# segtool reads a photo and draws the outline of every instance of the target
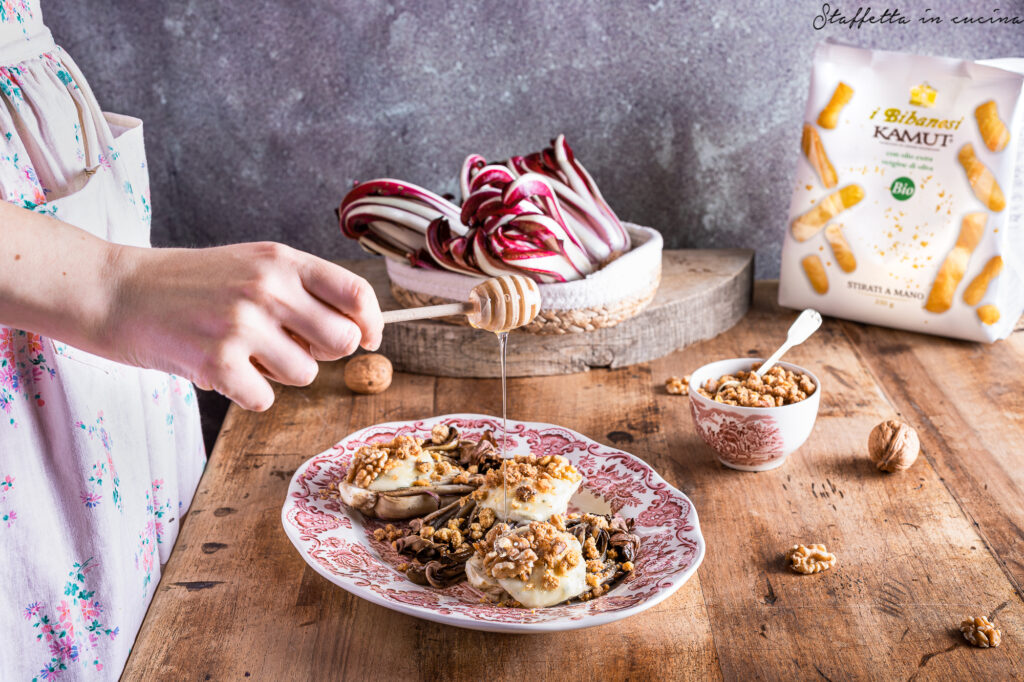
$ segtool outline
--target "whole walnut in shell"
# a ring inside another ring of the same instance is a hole
[[[382,392],[388,388],[392,382],[393,372],[392,364],[385,356],[373,353],[360,355],[349,360],[345,367],[344,374],[344,380],[347,387],[354,392],[364,394],[374,394]]]
[[[868,445],[870,458],[876,465],[879,470],[890,472],[902,471],[908,469],[917,458],[920,451],[920,442],[916,431],[906,424],[895,420],[888,420],[877,425],[871,432]]]

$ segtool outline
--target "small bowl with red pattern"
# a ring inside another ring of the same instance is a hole
[[[820,403],[821,385],[819,379],[807,369],[784,362],[776,363],[785,369],[808,376],[815,384],[815,391],[803,401],[776,407],[754,407],[736,406],[717,402],[701,394],[697,389],[709,381],[740,371],[747,371],[764,360],[753,358],[734,358],[707,364],[691,374],[689,392],[691,412],[698,433],[725,466],[742,471],[765,471],[781,466],[789,454],[799,448],[807,439],[812,431]]]
[[[640,613],[669,597],[695,573],[706,551],[696,512],[690,500],[641,459],[566,428],[549,424],[507,420],[509,453],[565,456],[584,477],[582,485],[570,501],[569,510],[602,514],[615,513],[635,521],[633,532],[642,538],[633,571],[606,594],[588,601],[535,609],[513,608],[486,603],[465,582],[443,589],[413,584],[397,567],[406,561],[387,543],[376,539],[374,531],[386,523],[366,516],[322,492],[344,476],[354,453],[363,445],[388,441],[402,433],[429,440],[433,425],[443,423],[455,426],[463,437],[476,440],[486,431],[501,433],[502,419],[476,414],[453,414],[418,420],[377,424],[351,433],[329,449],[305,462],[294,474],[282,511],[283,528],[304,561],[326,579],[362,599],[415,617],[457,627],[511,633],[555,632],[606,624]]]

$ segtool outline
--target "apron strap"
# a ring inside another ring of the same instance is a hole
[[[42,25],[37,32],[28,36],[19,34],[15,39],[0,45],[0,66],[12,66],[24,61],[36,58],[45,53],[52,52],[56,47],[50,30]]]

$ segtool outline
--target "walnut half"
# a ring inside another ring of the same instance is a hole
[[[879,470],[890,472],[902,471],[910,467],[918,456],[920,449],[919,437],[914,429],[906,424],[895,420],[888,420],[877,425],[872,431],[869,437],[869,456]]]
[[[1001,631],[983,615],[972,619],[963,620],[960,626],[960,630],[966,640],[976,647],[984,648],[995,647],[999,645],[1001,641]]]
[[[824,545],[820,544],[808,545],[794,545],[786,554],[786,558],[790,563],[790,567],[793,571],[804,574],[811,574],[823,571],[832,567],[836,561],[835,555],[827,551]]]

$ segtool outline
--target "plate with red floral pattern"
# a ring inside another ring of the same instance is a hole
[[[357,448],[407,434],[429,440],[432,426],[440,422],[457,426],[462,437],[476,439],[488,430],[501,434],[501,419],[484,415],[455,414],[408,422],[381,423],[354,432],[329,449],[306,461],[293,475],[281,517],[287,535],[307,563],[328,580],[355,595],[382,606],[426,620],[476,630],[525,633],[569,630],[605,624],[642,612],[669,597],[698,569],[706,550],[693,503],[638,457],[594,441],[570,429],[544,423],[508,421],[509,453],[566,456],[585,479],[571,502],[570,511],[619,514],[635,521],[634,532],[643,539],[632,572],[606,594],[589,601],[536,609],[513,608],[483,603],[465,582],[442,590],[414,584],[395,568],[406,561],[387,543],[374,539],[373,531],[385,523],[365,516],[320,491],[343,477]]]

